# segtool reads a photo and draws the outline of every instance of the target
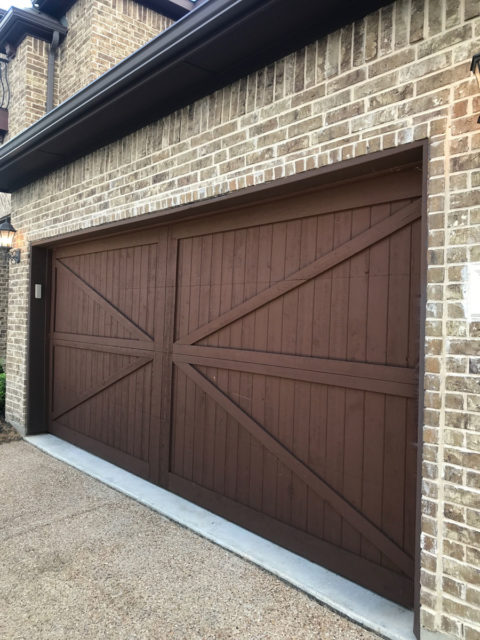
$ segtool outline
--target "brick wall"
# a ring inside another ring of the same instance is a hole
[[[7,324],[8,302],[8,266],[3,259],[3,255],[0,255],[0,364],[3,368],[6,357],[7,335]]]
[[[68,35],[56,52],[54,84],[54,104],[57,105],[91,82],[173,23],[163,15],[144,7],[133,0],[77,0],[66,16],[69,27]],[[47,76],[49,44],[27,35],[18,48],[15,57],[9,62],[8,73],[11,95],[9,110],[9,132],[5,138],[6,142],[45,115],[47,91]],[[8,267],[3,267],[0,254],[0,360],[5,356],[7,313]],[[26,314],[15,307],[21,305],[22,295],[13,289],[10,295],[14,300],[11,308],[13,322],[26,322]],[[0,193],[0,217],[9,212],[10,195]],[[9,333],[9,340],[14,354],[20,333],[14,331]],[[10,368],[10,372],[19,372],[14,358]]]
[[[32,124],[45,114],[47,75],[48,44],[28,35],[20,44],[14,58],[8,63],[8,76],[11,93],[9,111],[9,130],[4,142],[6,142]]]
[[[423,488],[422,517],[422,625],[464,640],[480,638],[480,390],[478,374],[480,359],[480,324],[465,319],[464,294],[465,265],[480,260],[480,171],[477,167],[480,147],[480,91],[469,69],[472,54],[480,50],[480,3],[476,0],[399,0],[393,4],[165,118],[34,183],[13,195],[13,223],[23,232],[18,241],[24,252],[22,263],[11,267],[9,330],[7,416],[21,429],[25,423],[28,241],[159,210],[224,193],[415,140],[428,138],[428,261]]]
[[[7,324],[8,302],[8,277],[9,271],[8,266],[4,261],[0,251],[0,365],[3,367],[5,363],[7,342]],[[0,193],[0,219],[1,219],[10,214],[10,194]]]
[[[69,29],[68,34],[56,53],[55,96],[55,104],[59,104],[101,75],[141,46],[171,25],[172,21],[158,13],[144,7],[133,0],[77,0],[66,16]]]
[[[78,0],[66,15],[69,31],[56,53],[54,87],[54,106],[58,105],[101,75],[172,24],[171,20],[160,14],[144,7],[133,0]],[[9,110],[9,131],[5,139],[6,142],[45,115],[47,90],[47,75],[49,43],[27,36],[20,44],[14,57],[8,65],[8,72],[11,95]]]

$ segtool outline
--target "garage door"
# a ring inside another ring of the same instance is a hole
[[[53,255],[54,283],[52,301],[50,431],[202,505],[402,604],[411,605],[414,549],[419,318],[421,175],[417,168],[321,190],[314,190],[195,220],[58,248]]]

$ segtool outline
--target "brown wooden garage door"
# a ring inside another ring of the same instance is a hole
[[[421,175],[417,168],[332,188],[314,191],[205,218],[56,249],[53,257],[54,279],[51,344],[51,431],[166,487],[402,604],[411,605],[414,547],[419,316]]]

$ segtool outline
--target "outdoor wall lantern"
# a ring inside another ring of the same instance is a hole
[[[470,69],[472,73],[474,73],[475,76],[479,87],[480,89],[480,53],[478,53],[473,56]],[[479,124],[480,122],[480,115],[477,121]]]
[[[0,224],[0,248],[5,250],[5,262],[8,263],[9,262],[13,264],[20,262],[20,249],[13,250],[12,247],[13,241],[16,231],[14,227],[12,226],[10,221],[7,219]]]
[[[478,53],[473,56],[470,69],[475,76],[480,89],[480,53]]]

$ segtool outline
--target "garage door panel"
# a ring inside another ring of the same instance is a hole
[[[237,470],[233,475],[235,487],[226,493],[230,498],[242,501],[247,492],[246,486],[250,464],[250,448],[241,431],[245,430],[262,446],[266,448],[278,459],[277,472],[277,518],[292,523],[292,500],[294,476],[320,494],[328,503],[332,513],[325,509],[324,534],[338,544],[341,539],[341,520],[345,518],[364,535],[366,535],[407,574],[411,571],[411,560],[381,532],[380,526],[375,527],[353,508],[329,482],[322,479],[292,452],[293,445],[295,420],[291,403],[296,382],[282,380],[279,388],[278,434],[275,438],[242,407],[252,406],[248,390],[253,387],[252,380],[244,373],[232,377],[230,372],[227,393],[221,390],[206,377],[206,372],[178,362],[177,367],[193,382],[196,388],[187,404],[190,409],[190,430],[199,433],[202,429],[202,413],[205,400],[198,401],[198,393],[204,392],[224,408],[237,423],[236,428],[233,432],[236,445],[235,457],[226,464],[226,485],[232,480],[228,470]],[[332,451],[336,451],[339,429],[338,423],[327,424],[327,436],[334,443],[326,447],[327,454],[332,456]],[[335,473],[339,483],[341,479],[336,468]],[[200,412],[196,414],[195,407],[200,407]],[[339,402],[339,412],[344,411]],[[227,454],[229,434],[227,429]],[[335,420],[339,416],[333,411]],[[337,461],[342,457],[337,453]],[[303,437],[309,438],[305,431]],[[328,459],[326,469],[328,476]]]
[[[100,293],[62,260],[56,259],[55,264],[55,279],[57,295],[57,302],[55,308],[55,332],[126,339],[151,340],[151,337],[119,308]],[[125,293],[120,297],[120,302],[124,301],[129,296]],[[150,293],[153,300],[156,296],[153,289]],[[144,297],[149,293],[148,289],[144,293]],[[121,277],[119,271],[116,277]]]
[[[51,338],[50,416],[51,432],[146,477],[150,476],[150,440],[154,441],[151,430],[155,321],[155,302],[160,296],[158,275],[161,271],[157,261],[157,246],[149,238],[132,236],[83,244],[61,250],[53,254],[54,289],[53,310],[53,330]],[[159,429],[158,411],[155,411],[155,428]]]
[[[51,406],[52,413],[57,414],[64,407],[68,407],[75,403],[86,394],[87,396],[107,384],[111,376],[123,376],[122,372],[130,367],[139,358],[129,355],[77,348],[73,346],[66,346],[59,342],[53,349],[53,357],[54,363],[52,383],[52,390],[53,402]]]
[[[66,269],[58,268],[56,274],[56,281],[57,291],[61,292],[61,304],[56,305],[54,321],[54,325],[56,332],[72,335],[88,335],[100,337],[123,338],[133,338],[133,332],[127,330],[124,324],[120,324],[116,318],[106,311],[103,305],[79,286],[79,282],[72,278],[70,273]]]
[[[305,267],[296,271],[280,280],[275,280],[268,288],[241,302],[239,293],[232,296],[232,309],[222,314],[215,319],[184,336],[180,336],[178,341],[184,344],[194,344],[222,328],[244,317],[256,309],[281,297],[308,281],[331,270],[335,270],[337,276],[336,283],[341,291],[349,272],[349,266],[348,261],[354,256],[413,222],[420,214],[420,201],[415,201],[404,206],[393,215],[378,223],[373,227],[342,243],[328,254],[317,259]],[[244,287],[237,283],[235,291],[239,292],[243,291]]]
[[[154,325],[154,308],[157,266],[156,261],[157,245],[143,245],[145,246],[126,247],[70,257],[61,258],[61,263],[65,265],[87,285],[133,323],[147,334],[153,337]]]
[[[308,223],[302,226],[302,220],[286,223],[278,223],[274,225],[261,225],[235,231],[205,235],[198,238],[184,238],[179,241],[178,305],[181,312],[177,320],[176,333],[177,337],[195,329],[246,300],[269,286],[273,282],[283,279],[286,275],[285,270],[287,251],[291,264],[289,274],[310,261],[309,254],[302,245],[302,228],[304,227],[303,235],[310,231]],[[313,223],[315,241],[317,222],[316,217],[306,221]],[[184,326],[188,315],[188,327]],[[193,294],[193,300],[189,294],[190,290]]]
[[[269,433],[319,476],[325,478],[329,485],[360,510],[369,504],[366,497],[377,492],[378,498],[369,512],[370,518],[401,546],[403,545],[403,524],[405,468],[406,399],[389,396],[385,398],[379,394],[368,394],[370,403],[373,395],[378,396],[377,406],[386,417],[383,451],[379,457],[378,434],[365,428],[365,415],[364,408],[367,394],[359,391],[253,375],[242,374],[237,383],[238,387],[232,386],[230,373],[230,384],[220,383],[215,385],[229,398],[238,405]],[[287,472],[279,474],[281,488],[273,487],[270,494],[278,496],[278,502],[290,512],[291,494],[295,489]],[[376,476],[363,467],[369,464],[369,451],[374,451],[380,473]],[[219,379],[219,369],[197,367],[213,384]],[[335,541],[339,540],[338,527],[332,514],[331,525],[336,528]],[[299,500],[305,501],[303,486],[299,491]],[[244,468],[248,469],[251,459],[244,458]],[[264,476],[264,482],[271,483],[273,479]],[[195,423],[200,424],[201,419],[195,414]]]
[[[220,345],[237,349],[254,349],[286,354],[333,358],[352,361],[394,365],[412,368],[416,366],[418,343],[418,296],[416,291],[411,290],[411,282],[414,277],[408,267],[402,267],[403,274],[392,273],[381,276],[360,272],[347,260],[344,265],[349,268],[351,275],[348,279],[335,270],[317,277],[238,319],[201,340],[196,344],[208,346]],[[369,250],[359,255],[369,262]],[[403,262],[409,262],[410,251],[402,257]],[[396,290],[396,296],[388,296],[391,290]]]
[[[189,393],[186,399],[180,389],[174,410],[172,472],[209,489],[220,490],[230,498],[258,510],[267,512],[287,523],[306,528],[308,485],[293,476],[291,470],[279,461],[246,430],[205,393],[198,389],[189,387],[185,376],[177,371],[175,378],[176,384],[188,386]],[[267,385],[263,377],[200,367],[202,374],[213,379],[223,378],[229,393],[245,411],[254,413],[254,405],[259,413],[265,411],[262,390]],[[289,430],[286,440],[293,442],[292,410],[280,421],[279,430]],[[283,381],[278,398],[284,394],[286,407],[297,383]],[[267,457],[273,458],[270,465],[263,465]],[[279,415],[283,412],[281,401]]]
[[[82,395],[73,400],[74,407],[64,412],[62,407],[58,410],[59,416],[54,411],[53,420],[57,425],[61,425],[87,437],[139,459],[147,461],[148,455],[149,422],[152,366],[151,362],[143,365],[134,362],[130,367],[116,370],[120,379],[106,387],[91,387],[87,390],[88,398],[82,401]],[[133,366],[138,368],[132,373],[126,373]]]
[[[228,241],[227,252],[222,249],[222,260],[219,259],[219,247],[216,256],[216,267],[212,269],[213,236],[180,239],[178,286],[180,302],[180,310],[176,332],[177,338],[191,332],[215,319],[215,313],[219,307],[223,314],[251,299],[275,283],[291,276],[312,262],[311,248],[302,252],[302,223],[310,222],[319,225],[322,220],[318,218],[271,225],[272,235],[262,242],[258,227],[223,234]],[[321,232],[321,241],[313,260],[331,252],[331,248],[346,245],[353,238],[358,238],[349,253],[354,253],[353,263],[340,252],[338,261],[334,261],[327,278],[333,278],[333,289],[330,293],[336,304],[330,305],[336,316],[345,316],[348,305],[348,280],[352,267],[355,273],[362,269],[368,274],[369,250],[358,253],[354,248],[359,246],[371,223],[367,226],[366,209],[337,213],[334,225],[321,225],[333,236],[327,240]],[[286,301],[286,320],[296,315],[298,305],[291,301],[299,294],[293,293]],[[229,330],[236,346],[239,342],[241,327],[230,323]],[[403,228],[401,212],[409,209],[410,201],[401,201],[396,217]],[[270,256],[270,268],[261,268],[259,255],[265,257]],[[401,254],[405,256],[405,245],[393,240],[394,253],[398,244],[401,249]],[[395,276],[396,262],[393,258],[391,268],[385,270]],[[333,339],[334,343],[343,344],[341,333]],[[184,322],[188,314],[188,326],[179,327],[178,322]],[[212,295],[215,299],[214,303],[209,302]],[[368,208],[368,217],[373,215]],[[220,240],[216,234],[218,245]]]

